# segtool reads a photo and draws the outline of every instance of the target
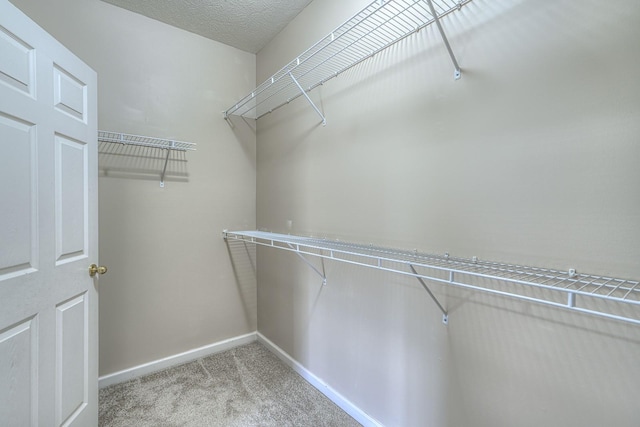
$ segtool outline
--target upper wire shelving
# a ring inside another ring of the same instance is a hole
[[[448,255],[432,255],[409,251],[323,239],[257,231],[225,231],[222,236],[228,241],[239,241],[294,252],[299,256],[320,276],[325,284],[327,279],[323,269],[316,268],[304,256],[310,256],[367,267],[401,274],[417,278],[443,313],[443,322],[448,323],[448,312],[431,291],[424,280],[553,306],[640,325],[640,282],[603,276],[579,273],[573,269],[563,271],[480,260],[452,257]]]
[[[442,17],[459,9],[472,0],[375,0],[362,10],[297,57],[260,85],[253,91],[224,112],[225,119],[232,115],[237,115],[255,119],[259,118],[303,95],[322,119],[323,125],[327,122],[320,110],[312,101],[307,93],[327,81],[399,41],[431,24],[436,24],[454,65],[454,78],[460,78],[460,69],[439,20]]]
[[[115,132],[98,130],[98,142],[116,143],[126,145],[131,145],[149,147],[163,149],[167,151],[160,179],[160,186],[164,188],[164,179],[171,151],[193,151],[197,148],[195,143],[166,139]]]

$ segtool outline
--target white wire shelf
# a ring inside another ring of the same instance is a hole
[[[164,187],[164,179],[171,151],[193,151],[197,148],[195,143],[165,139],[107,131],[98,130],[98,142],[115,143],[125,145],[141,146],[167,150],[163,169],[160,178],[160,187]]]
[[[134,145],[180,151],[191,151],[196,150],[196,144],[194,143],[158,138],[107,131],[98,130],[98,141],[103,142],[117,143],[127,145]]]
[[[307,92],[399,41],[435,22],[442,36],[455,67],[454,78],[460,78],[460,69],[447,40],[439,21],[440,18],[460,8],[472,0],[376,0],[297,57],[260,85],[253,91],[224,112],[225,118],[235,115],[256,119],[288,103],[303,94],[325,122],[324,117],[308,96]]]
[[[223,237],[228,241],[238,241],[290,251],[297,254],[326,281],[326,276],[306,259],[304,255],[392,272],[417,278],[433,299],[443,313],[443,321],[447,323],[448,313],[426,285],[425,280],[438,283],[500,295],[590,314],[640,325],[640,283],[636,281],[579,273],[574,270],[565,271],[469,259],[452,257],[448,255],[432,255],[409,251],[322,239],[257,231],[223,231]]]

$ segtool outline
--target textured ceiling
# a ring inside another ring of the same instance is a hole
[[[101,0],[106,2],[223,43],[255,54],[276,35],[305,7],[313,0]]]

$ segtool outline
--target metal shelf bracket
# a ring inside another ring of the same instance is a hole
[[[289,70],[288,74],[292,80],[299,89],[301,93],[307,100],[321,118],[322,120],[322,125],[325,126],[326,124],[326,119],[320,110],[311,99],[307,93]]]
[[[443,323],[448,325],[448,314],[447,312],[426,284],[424,280],[418,273],[412,264],[408,264],[411,270],[417,279],[423,287],[428,293],[429,295],[443,314]]]
[[[324,274],[324,261],[325,260],[321,259],[323,272],[321,272],[308,260],[299,252],[300,248],[299,247],[295,248],[290,244],[287,245],[291,248],[291,249],[295,251],[296,255],[306,264],[317,274],[322,278],[323,287],[327,283],[326,274]]]
[[[170,155],[172,149],[175,149],[175,141],[171,141],[171,147],[166,149],[167,153],[166,154],[164,165],[161,175],[160,186],[162,188],[164,188],[164,179],[168,162]]]
[[[445,32],[440,21],[439,17],[431,0],[424,0],[427,2],[438,29],[452,61],[454,66],[454,79],[457,80],[461,78],[461,71],[459,65],[451,47]],[[461,8],[462,4],[460,1],[458,4],[458,10]]]

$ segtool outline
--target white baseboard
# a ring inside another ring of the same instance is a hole
[[[256,331],[248,334],[232,338],[174,355],[117,372],[99,377],[99,388],[103,388],[115,384],[123,382],[161,370],[185,363],[216,353],[234,348],[238,346],[250,343],[256,341]]]
[[[259,332],[257,332],[257,340],[263,344],[286,364],[300,375],[308,382],[322,393],[362,425],[366,427],[383,427],[383,425],[368,415],[308,370],[284,351]]]

